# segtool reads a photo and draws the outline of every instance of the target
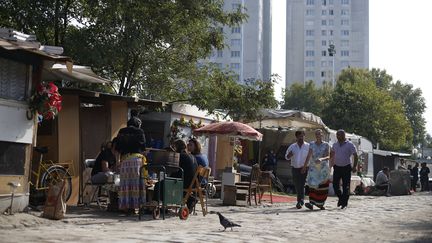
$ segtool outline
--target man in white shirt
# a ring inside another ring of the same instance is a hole
[[[297,195],[297,202],[296,206],[299,210],[304,204],[304,190],[305,182],[307,174],[307,170],[308,164],[311,154],[309,143],[305,142],[304,141],[305,132],[300,130],[295,132],[296,139],[296,143],[291,144],[288,148],[286,152],[285,157],[287,160],[291,160],[292,172],[294,184]]]

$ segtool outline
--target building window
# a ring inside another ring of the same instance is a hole
[[[307,50],[306,52],[306,56],[309,57],[313,57],[314,55],[314,51],[312,50]]]
[[[314,36],[314,30],[306,30],[306,36]]]
[[[329,30],[329,35],[332,36],[334,35],[334,31],[333,30]]]
[[[341,67],[344,68],[349,67],[349,61],[341,61]]]
[[[341,47],[349,47],[349,40],[341,40],[341,41],[340,44],[341,42]]]
[[[321,77],[325,77],[326,73],[325,71],[321,71]]]
[[[240,57],[240,51],[231,51],[231,57]]]
[[[335,4],[334,3],[334,0],[328,0],[328,4],[331,5]]]
[[[314,14],[314,10],[312,9],[307,9],[306,11],[306,15],[309,16],[313,16]]]
[[[341,56],[344,57],[348,57],[349,55],[349,51],[347,50],[342,50],[341,52]]]
[[[341,4],[344,5],[349,5],[349,0],[341,0]]]
[[[232,9],[235,10],[239,9],[240,7],[241,9],[241,4],[235,3],[232,4]]]
[[[241,46],[241,39],[231,39],[231,46]]]
[[[350,15],[349,14],[349,10],[347,9],[342,9],[341,11],[341,15],[344,16]]]
[[[322,46],[327,46],[327,44],[326,40],[322,40],[321,42]]]
[[[329,25],[330,26],[334,26],[334,20],[332,19],[328,21]]]
[[[326,26],[327,25],[327,21],[326,20],[322,20],[321,23],[322,26]]]
[[[240,63],[231,63],[230,65],[231,69],[240,69]]]
[[[344,26],[348,26],[349,24],[349,19],[342,19],[341,21],[341,25]]]
[[[349,36],[349,30],[341,30],[341,36]]]
[[[306,40],[306,47],[314,47],[314,40]]]
[[[306,71],[305,74],[306,78],[313,78],[314,76],[314,72],[312,71]]]
[[[326,36],[327,31],[325,30],[321,30],[321,34],[322,36]]]
[[[325,61],[321,61],[321,67],[326,67],[327,66],[327,62]]]
[[[314,0],[306,0],[306,5],[314,5]]]
[[[217,53],[217,57],[223,57],[223,50],[218,50]]]
[[[327,5],[327,0],[322,0],[322,5],[325,6]]]
[[[306,67],[314,67],[315,66],[315,62],[313,61],[306,61],[305,64]]]
[[[27,65],[6,59],[0,58],[0,98],[15,100],[21,101],[25,100],[26,96],[26,88],[28,71],[27,69]]]
[[[241,27],[232,27],[231,31],[232,29],[232,33],[241,33]]]
[[[329,15],[334,15],[334,10],[332,9],[330,10],[329,11]]]
[[[322,10],[322,14],[323,16],[327,15],[327,10]]]
[[[326,52],[327,51],[323,50],[321,55],[324,56],[326,56]]]

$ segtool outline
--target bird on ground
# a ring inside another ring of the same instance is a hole
[[[217,212],[218,217],[219,216],[220,223],[224,228],[224,232],[226,229],[227,228],[231,228],[231,232],[233,229],[233,227],[240,227],[242,226],[231,221],[222,215],[221,213]]]

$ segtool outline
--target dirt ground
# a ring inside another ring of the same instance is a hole
[[[137,216],[128,216],[117,213],[110,213],[95,207],[88,208],[76,207],[69,207],[65,219],[57,221],[40,218],[40,212],[21,213],[10,216],[0,215],[0,242],[135,242],[244,242],[426,242],[432,242],[432,192],[423,192],[408,196],[379,197],[365,196],[351,196],[348,208],[340,209],[336,207],[336,197],[328,197],[325,211],[304,209],[297,210],[294,203],[266,204],[249,207],[233,207],[221,206],[219,200],[212,200],[209,210],[220,212],[228,218],[242,226],[224,231],[216,214],[209,214],[203,217],[199,209],[196,215],[192,215],[186,220],[181,220],[176,216],[171,214],[164,220],[153,220],[150,215],[146,215],[140,222]]]

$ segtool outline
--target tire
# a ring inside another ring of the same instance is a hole
[[[152,215],[153,219],[159,219],[160,217],[160,208],[157,207],[153,210]]]
[[[186,207],[184,206],[180,208],[179,214],[179,218],[182,220],[187,220],[187,219],[189,215],[189,209]]]
[[[40,183],[41,187],[48,188],[49,184],[53,182],[57,182],[63,179],[65,182],[65,188],[64,197],[66,202],[70,199],[72,191],[72,185],[71,176],[64,167],[63,167],[59,165],[54,165],[50,167],[47,170],[42,176]],[[46,194],[48,190],[45,190],[45,194]]]

